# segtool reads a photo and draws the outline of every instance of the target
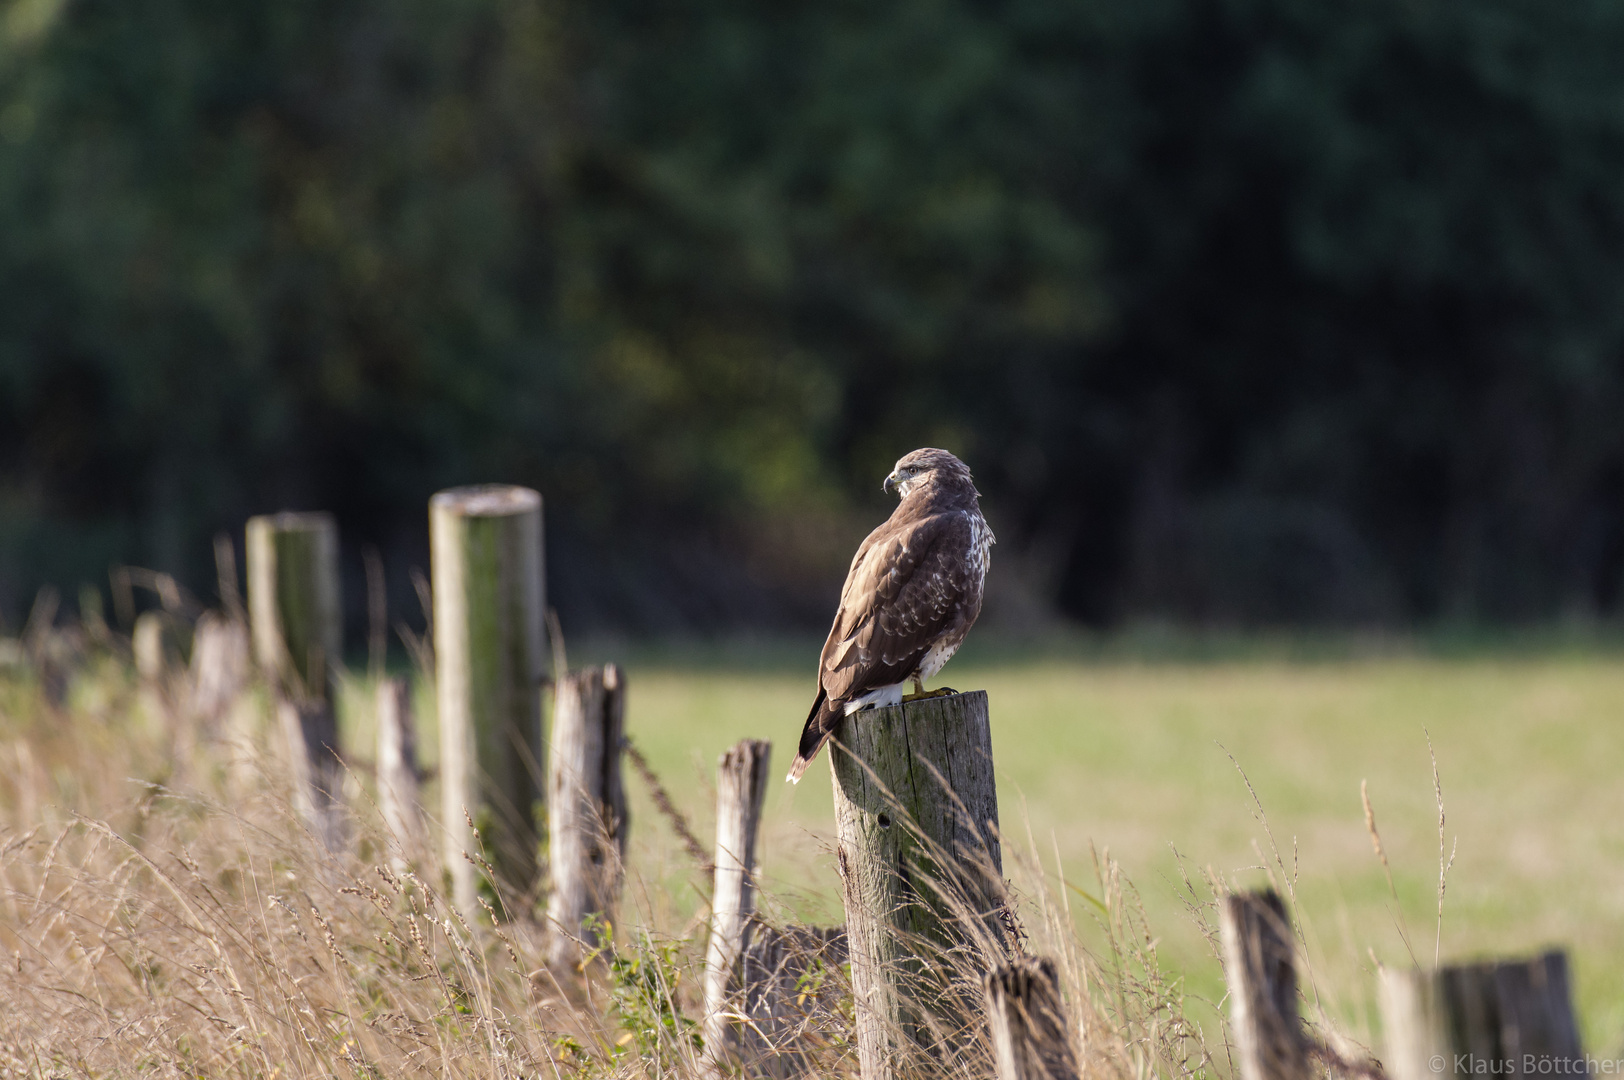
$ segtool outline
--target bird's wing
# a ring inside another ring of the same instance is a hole
[[[845,701],[868,690],[901,682],[914,672],[925,653],[953,623],[966,592],[970,570],[966,558],[971,543],[968,516],[955,512],[887,525],[870,536],[854,560],[820,664],[820,684],[831,702]]]

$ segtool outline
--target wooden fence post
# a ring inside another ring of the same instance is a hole
[[[247,757],[239,743],[247,743],[253,722],[253,703],[247,696],[251,667],[249,635],[238,603],[236,615],[212,610],[201,615],[194,629],[190,667],[186,681],[185,731],[176,742],[177,758],[190,761],[199,737],[226,749],[228,774],[235,780]]]
[[[330,850],[336,850],[343,841],[340,818],[343,775],[336,728],[334,681],[342,656],[342,630],[338,570],[338,536],[336,523],[329,513],[283,513],[250,518],[246,528],[249,624],[255,658],[275,691],[276,713],[296,782],[296,797],[310,827]]]
[[[548,796],[549,865],[553,884],[547,911],[549,930],[548,959],[555,972],[576,969],[587,951],[603,943],[603,933],[588,926],[590,920],[611,923],[617,910],[628,830],[627,812],[621,765],[623,741],[625,678],[614,664],[562,675],[557,681],[553,725],[552,762]]]
[[[988,1019],[994,1051],[997,1080],[1081,1080],[1069,1035],[1054,962],[1044,957],[1023,957],[986,975],[984,986]]]
[[[415,728],[409,680],[399,677],[387,677],[377,683],[375,698],[375,713],[377,732],[376,774],[381,816],[398,852],[390,857],[396,871],[404,871],[422,851],[423,838]]]
[[[758,1077],[785,1078],[815,1075],[814,1051],[837,1039],[844,1043],[850,1030],[841,1010],[842,982],[838,974],[850,958],[845,927],[788,926],[782,929],[759,925],[743,952],[742,973],[744,1022],[740,1053],[750,1075]]]
[[[707,1066],[718,1075],[737,1058],[740,1039],[736,1023],[740,1002],[729,1003],[730,994],[738,990],[740,962],[750,938],[754,908],[754,885],[756,838],[766,788],[771,752],[771,742],[744,739],[723,754],[718,763],[717,822],[711,926],[705,975],[703,1037]]]
[[[1007,950],[1002,923],[1004,913],[1001,853],[986,692],[975,691],[856,713],[842,721],[831,744],[838,846],[851,960],[860,1065],[864,1080],[888,1080],[908,1069],[902,1057],[914,1047],[933,1052],[944,1030],[963,1029],[967,1018],[948,1015],[967,1008],[964,965],[984,971],[1003,962]],[[953,951],[958,969],[943,960]]]
[[[220,612],[210,611],[201,616],[195,627],[188,685],[188,704],[191,721],[210,738],[220,738],[233,710],[247,687],[249,676],[250,650],[247,629],[240,620]]]
[[[146,728],[154,736],[165,740],[173,753],[177,731],[172,715],[171,686],[171,666],[179,660],[170,613],[160,610],[148,610],[135,619],[131,636],[132,655],[138,678],[138,700]]]
[[[1446,966],[1431,972],[1410,969],[1384,969],[1380,975],[1380,1007],[1387,1038],[1386,1068],[1392,1080],[1474,1080],[1481,1077],[1576,1077],[1588,1074],[1571,1005],[1566,954],[1553,951],[1529,961]]]
[[[338,568],[338,531],[330,513],[284,513],[251,517],[246,528],[249,593],[249,614],[255,659],[286,697],[329,700],[333,676],[342,655],[342,630]]]
[[[441,743],[440,768],[446,867],[451,875],[453,901],[469,921],[477,917],[477,869],[467,861],[475,846],[467,819],[473,818],[489,846],[494,868],[512,885],[524,891],[535,885],[540,811],[545,779],[540,690],[545,676],[542,498],[534,489],[502,485],[482,485],[441,491],[429,501],[436,685]]]
[[[1239,1055],[1242,1080],[1307,1080],[1310,1074],[1309,1045],[1298,1015],[1294,936],[1281,899],[1273,890],[1223,896],[1220,909],[1220,933],[1231,1008],[1231,1020]]]

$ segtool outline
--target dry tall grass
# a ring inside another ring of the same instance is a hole
[[[635,880],[611,946],[584,977],[547,971],[536,898],[493,893],[487,917],[470,926],[447,904],[444,868],[433,851],[402,851],[377,814],[360,747],[348,777],[351,844],[335,857],[305,830],[266,723],[250,726],[245,744],[189,720],[179,673],[165,686],[140,683],[117,636],[39,629],[0,669],[0,961],[0,1077],[699,1076],[698,1013],[706,930],[702,922],[660,926],[652,910],[635,910]],[[1221,1033],[1205,1034],[1186,1018],[1179,982],[1163,973],[1133,890],[1108,857],[1085,888],[1046,872],[1035,844],[1005,838],[1014,909],[1030,952],[1052,956],[1060,969],[1077,1057],[1090,1076],[1136,1080],[1229,1071]],[[815,997],[833,1007],[808,1010],[807,1067],[817,1075],[856,1075],[847,974],[836,968]],[[987,1075],[984,1036],[972,1026],[962,1036],[963,1052],[919,1067],[940,1075]],[[989,958],[959,954],[945,980],[968,988]],[[1099,924],[1104,948],[1085,949],[1076,934],[1074,904]],[[1204,919],[1211,891],[1197,890],[1192,910]]]

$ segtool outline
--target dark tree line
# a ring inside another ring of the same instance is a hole
[[[945,443],[973,461],[1010,560],[1067,614],[1102,625],[1147,615],[1221,622],[1524,620],[1617,612],[1624,563],[1624,10],[1597,0],[901,0],[897,3],[596,0],[44,0],[17,5],[0,26],[0,611],[13,625],[39,583],[99,580],[113,561],[170,568],[206,592],[211,533],[280,506],[334,509],[349,539],[382,546],[395,572],[425,560],[425,497],[438,486],[493,477],[535,484],[548,495],[553,595],[568,620],[648,630],[817,621],[861,527],[883,510],[876,481],[902,449]]]

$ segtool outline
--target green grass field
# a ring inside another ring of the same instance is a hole
[[[1137,1075],[1226,1075],[1215,1012],[1222,976],[1194,914],[1215,879],[1240,888],[1273,881],[1291,896],[1307,941],[1310,1001],[1343,1032],[1379,1050],[1374,966],[1528,953],[1556,944],[1571,949],[1587,1050],[1601,1058],[1618,1056],[1624,1028],[1624,813],[1615,779],[1624,763],[1615,733],[1624,704],[1624,651],[1607,642],[1502,643],[1445,651],[1437,643],[1195,642],[1189,647],[1051,642],[1038,649],[989,638],[946,672],[953,686],[989,691],[1008,873],[1030,890],[1032,858],[1042,861],[1048,893],[1069,896],[1084,942],[1104,946],[1089,903],[1057,885],[1062,876],[1083,893],[1095,891],[1095,853],[1108,851],[1134,882],[1161,973],[1185,990],[1182,1007],[1107,959],[1067,985],[1109,1036],[1103,1061]],[[568,1009],[531,1010],[540,924],[509,922],[516,952],[470,951],[448,922],[429,922],[446,940],[379,953],[378,933],[402,933],[405,891],[391,899],[338,883],[374,879],[375,838],[329,865],[299,825],[268,728],[254,776],[233,782],[220,745],[192,744],[185,715],[155,705],[118,653],[92,654],[54,705],[27,671],[0,679],[1,945],[14,954],[0,1041],[96,1053],[112,1064],[237,1054],[241,1047],[206,1018],[240,1006],[256,1016],[251,1046],[266,1059],[310,1045],[287,1018],[322,1015],[334,1055],[354,1045],[404,1069],[419,1035],[486,1076],[499,1057],[476,1028],[434,1026],[461,1016],[462,999],[421,979],[419,962],[452,963],[526,1063],[552,1057],[558,1031],[577,1026],[607,1076],[669,1075],[663,1052],[622,1049],[655,1027]],[[711,780],[718,754],[742,736],[772,739],[781,777],[810,700],[812,642],[734,648],[581,646],[575,662],[620,655],[629,671],[628,729],[706,845],[713,834]],[[632,774],[631,871],[616,938],[638,958],[659,955],[641,927],[674,947],[690,970],[703,959],[704,879],[640,781]],[[762,856],[765,911],[781,920],[839,922],[828,767],[818,762],[798,788],[775,780],[767,802]],[[372,733],[364,680],[352,680],[340,711],[363,826]],[[1182,1014],[1202,1025],[1215,1073],[1146,1035],[1148,1018]],[[1455,852],[1439,928],[1439,825],[1429,733],[1446,811],[1445,854]],[[437,739],[429,688],[419,684],[420,740],[431,762]],[[1374,853],[1359,791],[1366,781],[1394,883]],[[252,974],[253,993],[216,985],[220,955]],[[415,1016],[411,1032],[377,1035],[376,1010]],[[128,1034],[139,1016],[186,1038],[173,1044]],[[303,945],[324,937],[337,966],[323,967]],[[677,1009],[696,1010],[690,978],[670,996]],[[271,888],[305,897],[295,909],[265,896]],[[1034,928],[1042,915],[1030,901],[1017,907]],[[436,856],[423,854],[424,873],[437,882]],[[1142,1019],[1123,1021],[1114,993]]]
[[[1220,969],[1178,894],[1183,887],[1175,848],[1194,880],[1207,868],[1238,887],[1274,880],[1293,889],[1308,933],[1317,997],[1358,1038],[1373,1037],[1374,964],[1431,963],[1437,938],[1438,818],[1427,732],[1436,753],[1449,845],[1458,845],[1442,910],[1442,958],[1524,953],[1557,943],[1572,949],[1587,1048],[1599,1055],[1617,1050],[1624,1028],[1624,747],[1624,660],[1593,653],[1574,656],[1444,659],[1409,657],[1290,662],[1264,658],[1215,662],[1037,661],[967,658],[943,673],[958,689],[985,688],[990,696],[1003,826],[1022,848],[1028,831],[1052,874],[1056,859],[1074,882],[1092,881],[1091,846],[1111,850],[1137,885],[1166,971],[1183,977],[1191,997],[1218,1001]],[[742,736],[771,738],[776,775],[786,768],[810,695],[810,676],[784,664],[687,663],[654,657],[632,665],[627,726],[709,842],[709,781],[719,752]],[[838,881],[827,853],[832,829],[828,768],[819,761],[798,788],[776,781],[766,809],[764,871],[773,901],[809,918],[838,920]],[[642,907],[679,914],[699,903],[679,847],[633,778],[634,848]],[[1360,783],[1367,784],[1399,899],[1395,904],[1366,828]],[[1190,1013],[1205,1023],[1211,1008],[1191,1002]]]

